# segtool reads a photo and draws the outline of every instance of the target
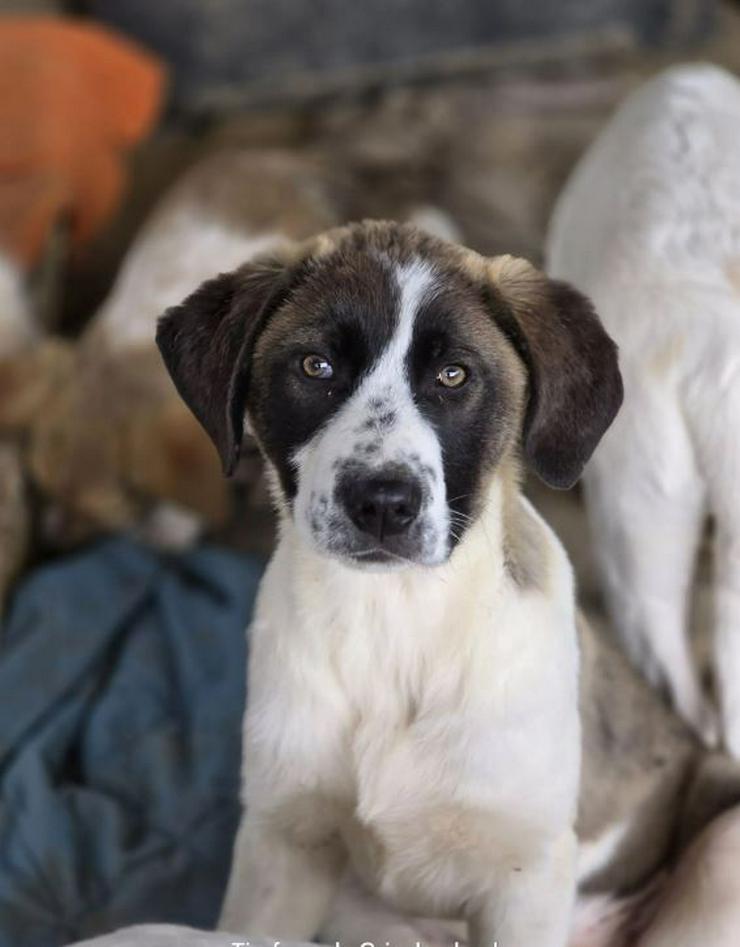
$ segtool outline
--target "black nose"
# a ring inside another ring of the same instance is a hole
[[[412,480],[384,478],[359,478],[346,483],[343,490],[343,501],[348,514],[358,529],[373,536],[382,542],[385,536],[396,535],[405,532],[416,518],[420,510],[422,497],[420,485]]]

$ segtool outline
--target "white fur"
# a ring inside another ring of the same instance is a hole
[[[0,358],[13,354],[36,339],[38,332],[36,325],[32,317],[28,300],[23,284],[23,277],[20,270],[10,258],[0,252]]]
[[[202,530],[202,523],[199,516],[175,503],[169,502],[160,502],[136,531],[141,540],[158,549],[166,551],[176,551],[190,548],[198,541]]]
[[[678,711],[710,739],[713,720],[702,693],[689,644],[689,605],[696,552],[707,512],[716,517],[714,664],[719,686],[724,743],[736,757],[740,752],[740,327],[740,82],[711,65],[673,68],[638,90],[620,109],[577,168],[555,208],[549,239],[549,271],[589,294],[607,328],[620,346],[626,403],[586,471],[586,497],[612,615],[633,660],[655,682],[667,681]]]
[[[309,937],[321,920],[340,868],[319,845],[338,830],[350,848],[357,871],[387,899],[419,913],[455,913],[467,899],[480,905],[482,929],[514,947],[563,946],[574,885],[573,821],[579,769],[579,730],[576,694],[577,659],[570,568],[553,535],[547,533],[556,564],[552,595],[521,594],[504,572],[500,531],[500,498],[493,487],[488,511],[444,566],[386,574],[364,573],[312,552],[287,521],[261,589],[251,635],[249,701],[244,736],[246,817],[237,840],[236,858],[222,922],[225,928],[286,937]],[[295,902],[299,890],[308,902],[302,912]]]
[[[232,225],[201,200],[192,199],[186,188],[180,188],[174,195],[180,199],[167,202],[144,229],[126,256],[109,298],[95,318],[95,324],[112,350],[153,343],[156,321],[168,307],[178,304],[206,280],[221,272],[226,272],[277,246],[285,239],[274,233],[250,233],[248,229]]]
[[[624,899],[595,896],[579,899],[574,915],[568,947],[736,947],[738,941],[740,892],[740,876],[736,870],[740,856],[740,808],[734,808],[715,821],[695,840],[671,878],[664,878]],[[342,947],[357,947],[364,942],[375,947],[413,947],[418,941],[428,947],[453,947],[465,944],[464,933],[452,925],[407,918],[365,894],[356,886],[345,883],[331,916],[324,942],[333,943],[338,939]],[[79,944],[74,947],[226,947],[247,942],[252,947],[273,947],[274,939],[225,933],[208,933],[164,924],[135,927]],[[629,934],[640,915],[645,919],[639,934]],[[288,941],[282,941],[283,947],[292,947]]]
[[[306,938],[318,931],[344,866],[345,851],[365,884],[391,904],[417,914],[467,916],[475,945],[490,947],[496,937],[507,947],[565,947],[575,887],[575,814],[580,758],[574,601],[571,568],[557,539],[522,498],[520,515],[538,520],[549,570],[545,589],[521,589],[505,569],[502,530],[503,484],[495,477],[483,512],[444,564],[382,572],[364,571],[325,554],[305,518],[306,499],[331,485],[332,461],[346,455],[368,400],[383,394],[396,411],[396,423],[382,434],[381,458],[396,461],[412,449],[437,472],[428,514],[441,529],[447,517],[439,443],[413,402],[404,366],[418,304],[433,288],[433,274],[419,262],[398,272],[401,300],[397,332],[355,395],[297,458],[299,489],[295,518],[283,510],[279,543],[262,583],[250,637],[249,703],[245,719],[243,800],[247,810],[237,838],[233,868],[221,922],[224,929],[281,937]],[[324,939],[337,937],[330,924]]]

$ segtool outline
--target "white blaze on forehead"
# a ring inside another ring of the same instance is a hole
[[[384,398],[398,393],[400,382],[404,385],[409,398],[412,399],[406,371],[406,358],[411,346],[416,318],[421,303],[434,293],[435,277],[431,266],[425,262],[416,260],[396,269],[395,276],[400,295],[397,326],[387,346],[350,401],[360,412],[366,408],[366,400],[370,394]]]
[[[423,261],[417,260],[411,263],[399,268],[396,275],[401,294],[398,326],[390,345],[390,349],[400,349],[405,357],[411,344],[416,317],[421,303],[433,294],[435,286],[435,279],[431,266]]]

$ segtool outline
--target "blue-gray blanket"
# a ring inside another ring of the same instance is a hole
[[[256,561],[207,547],[179,557],[165,558],[118,538],[37,572],[20,588],[0,635],[0,947],[53,947],[131,923],[154,920],[210,927],[216,919],[226,880],[238,814],[241,715],[244,700],[245,634],[260,572]]]

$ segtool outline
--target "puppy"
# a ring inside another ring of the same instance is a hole
[[[607,920],[622,944],[636,944],[637,908],[642,947],[665,943],[680,898],[695,930],[703,929],[714,947],[734,947],[726,932],[739,929],[740,883],[727,879],[707,893],[702,878],[720,876],[739,853],[740,773],[729,760],[707,754],[608,641],[575,615],[571,570],[557,539],[518,492],[520,463],[527,463],[549,483],[564,487],[574,480],[618,408],[622,394],[615,349],[583,296],[510,257],[488,260],[404,226],[369,222],[335,230],[212,279],[162,319],[159,347],[179,389],[215,442],[227,472],[233,469],[244,433],[253,432],[264,453],[282,526],[278,547],[263,582],[253,626],[244,743],[244,818],[237,840],[221,927],[249,937],[307,938],[320,930],[326,942],[444,942],[445,930],[414,919],[413,914],[465,917],[473,943],[534,947],[566,944],[576,881],[587,897],[572,943],[604,945]],[[667,882],[658,901],[638,892],[661,870],[675,865],[675,885]],[[330,904],[342,874],[351,873]]]
[[[740,757],[740,507],[737,488],[740,465],[740,232],[737,221],[740,198],[740,83],[719,68],[699,65],[672,68],[647,84],[628,99],[579,164],[558,201],[551,223],[547,252],[551,275],[569,280],[592,297],[607,328],[620,345],[627,393],[625,407],[585,476],[586,499],[612,619],[634,663],[655,684],[666,685],[682,717],[710,740],[714,735],[713,713],[706,702],[692,655],[689,631],[690,602],[697,550],[708,513],[714,518],[714,670],[721,707],[721,729],[725,747]]]
[[[245,431],[253,432],[265,456],[280,519],[280,540],[261,587],[251,638],[249,697],[244,736],[246,817],[240,829],[222,923],[228,929],[289,939],[310,938],[321,924],[348,857],[366,886],[405,910],[468,919],[474,944],[513,947],[563,947],[567,940],[576,882],[576,814],[580,766],[577,629],[571,568],[556,538],[518,491],[521,461],[554,486],[571,486],[619,407],[622,388],[615,349],[585,298],[510,256],[489,260],[405,226],[370,222],[334,230],[211,280],[159,322],[158,344],[177,388],[215,442],[227,472],[234,469]]]

